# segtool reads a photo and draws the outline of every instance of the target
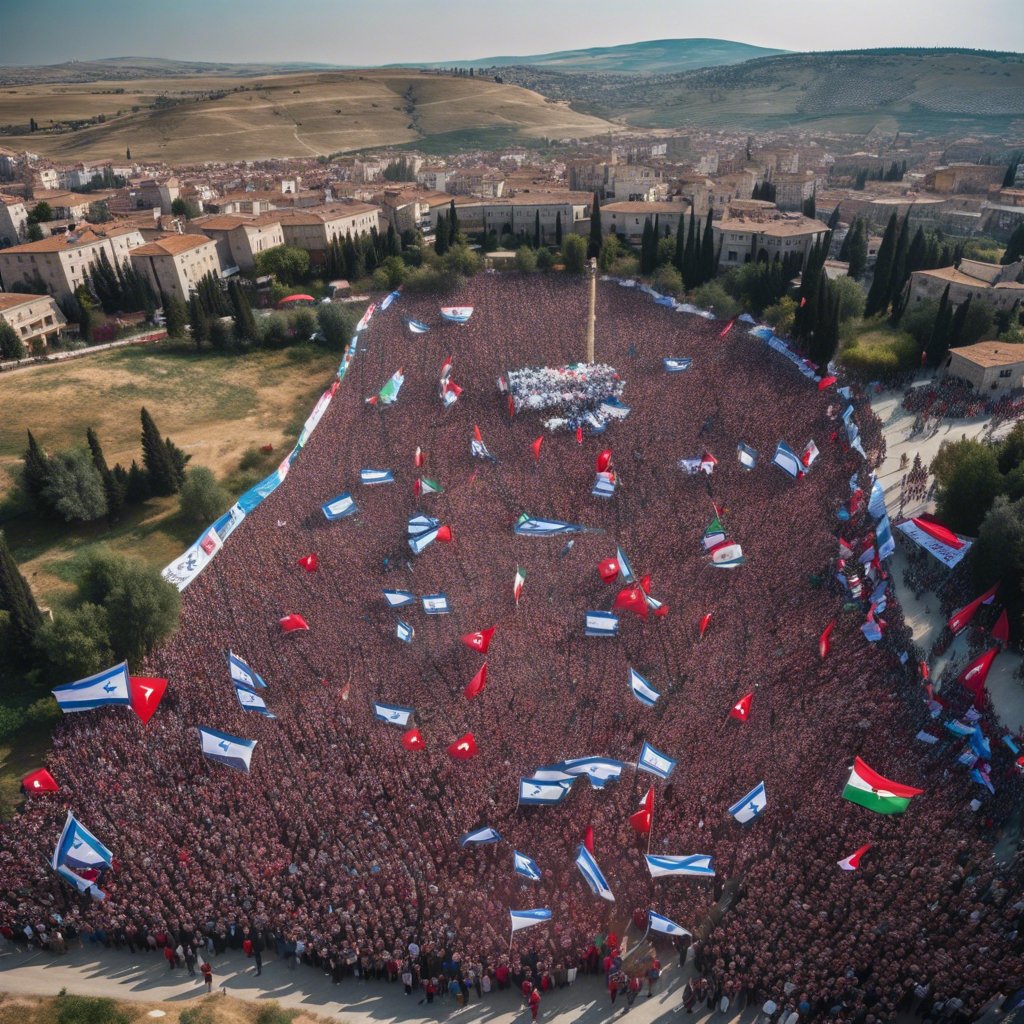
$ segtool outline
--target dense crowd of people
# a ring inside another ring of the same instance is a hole
[[[48,765],[62,791],[33,799],[0,831],[1,923],[15,940],[49,944],[52,936],[171,952],[169,970],[249,945],[344,978],[383,978],[428,998],[464,999],[513,984],[542,994],[580,972],[603,973],[613,1003],[654,981],[669,946],[641,941],[649,908],[691,929],[699,977],[683,992],[684,1004],[771,1003],[782,1022],[825,1015],[856,1024],[888,1023],[924,989],[934,1020],[961,1020],[995,992],[1024,985],[1021,879],[992,862],[992,844],[1021,789],[1006,758],[993,764],[994,797],[969,779],[949,741],[926,747],[913,737],[930,722],[916,667],[919,658],[891,593],[881,642],[869,645],[860,629],[865,612],[834,584],[839,532],[852,545],[868,539],[874,523],[863,504],[847,524],[835,518],[857,471],[866,494],[869,465],[847,445],[837,403],[748,333],[668,310],[631,290],[599,284],[596,353],[623,376],[630,415],[596,439],[550,434],[536,462],[537,415],[510,413],[495,381],[514,367],[567,364],[583,357],[587,291],[573,280],[483,276],[456,297],[476,310],[467,326],[444,325],[428,299],[407,297],[372,321],[342,387],[284,484],[252,514],[185,593],[179,633],[135,673],[167,676],[169,691],[147,727],[119,708],[71,716],[59,726]],[[45,866],[69,807],[116,855],[100,903],[79,896]],[[670,614],[645,620],[624,611],[617,639],[584,637],[584,612],[610,609],[618,587],[603,584],[596,568],[620,546]],[[599,790],[580,778],[559,807],[518,807],[518,780],[540,766],[592,754],[625,761],[623,777]],[[902,816],[880,817],[839,797],[856,754],[885,776],[925,790]],[[628,823],[650,785],[655,789],[651,853],[712,855],[716,878],[651,878],[644,860],[649,841]],[[257,740],[249,775],[201,757],[197,725]],[[228,679],[225,653],[231,648],[268,682],[262,693],[276,720],[241,709]],[[713,568],[700,540],[715,512],[748,561],[730,572]],[[575,542],[516,536],[512,529],[522,512],[585,525]],[[614,904],[594,896],[572,861],[589,825]],[[414,708],[425,750],[403,750],[402,731],[372,717],[375,699]],[[410,554],[405,524],[419,510],[451,526],[453,541]],[[388,610],[382,588],[449,596],[450,615]],[[460,635],[495,625],[485,691],[470,702],[462,690],[486,658],[460,643]],[[812,439],[822,454],[797,482],[770,464],[780,438],[799,452]],[[727,808],[764,779],[769,806],[750,826],[736,823]],[[667,782],[633,769],[644,739],[678,762]],[[590,496],[597,452],[610,447],[619,488],[608,501]],[[451,354],[464,394],[447,410],[436,395],[439,366]],[[856,403],[862,442],[872,461],[883,454],[881,428],[862,399]],[[552,919],[511,936],[508,909],[550,907]],[[365,404],[399,365],[406,383],[394,407]],[[713,476],[683,476],[675,462],[705,449],[718,459]],[[328,524],[319,506],[348,489],[360,514]],[[662,695],[652,708],[630,694],[630,666]],[[512,872],[513,848],[533,857],[543,872],[536,883]],[[481,825],[498,829],[500,843],[461,847],[459,837]],[[395,485],[360,487],[361,468],[391,468]],[[454,761],[445,748],[470,730],[480,753]],[[310,631],[282,635],[279,618],[300,612]],[[758,467],[748,472],[734,455],[740,441],[759,452]],[[836,861],[870,843],[859,871],[840,871]],[[443,494],[413,497],[418,473],[440,482]],[[754,691],[749,721],[728,717],[738,697]],[[470,457],[474,424],[496,462]],[[664,374],[664,357],[693,357],[686,373]],[[395,638],[398,615],[416,627],[411,645]],[[518,610],[511,595],[517,566],[527,573]],[[829,655],[820,658],[818,636],[835,619]],[[431,324],[430,334],[408,334],[403,315]],[[320,568],[306,573],[296,560],[315,551]]]
[[[968,382],[960,378],[944,376],[926,385],[908,389],[902,403],[904,409],[915,414],[915,429],[919,432],[927,429],[930,420],[938,425],[945,418],[973,418],[981,416],[991,417],[991,429],[996,429],[1001,423],[1018,419],[1024,414],[1024,393],[1018,390],[987,396],[978,391]]]

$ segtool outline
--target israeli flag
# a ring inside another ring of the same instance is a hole
[[[654,775],[662,779],[667,779],[672,773],[676,764],[675,760],[658,751],[645,741],[637,765],[638,769]]]
[[[424,612],[431,615],[446,614],[450,613],[450,608],[447,596],[443,593],[433,595],[425,595],[422,599],[422,604]]]
[[[550,919],[552,915],[550,910],[545,908],[518,910],[510,909],[511,929],[513,933]]]
[[[104,867],[111,867],[113,856],[110,850],[76,819],[73,813],[69,811],[62,831],[54,851],[51,863],[53,869],[57,871],[60,866],[65,866],[75,869],[98,869]]]
[[[436,540],[439,530],[439,526],[426,532],[418,534],[409,538],[408,542],[411,549],[415,555],[419,555],[427,547]]]
[[[648,930],[673,936],[693,935],[693,934],[670,919],[651,910],[648,911]]]
[[[249,772],[252,753],[257,741],[239,738],[219,731],[199,726],[202,753],[208,758],[244,772]]]
[[[247,663],[237,656],[229,649],[228,656],[229,671],[231,680],[251,689],[265,688],[267,684],[259,675],[250,668]]]
[[[740,441],[737,447],[738,457],[740,463],[745,469],[752,470],[756,467],[757,459],[757,452],[751,447]]]
[[[363,485],[390,484],[395,482],[391,470],[384,470],[364,469],[360,471],[360,480]]]
[[[514,869],[515,873],[522,875],[533,881],[540,881],[542,876],[539,867],[533,859],[519,852],[514,850],[513,855]]]
[[[1005,744],[1015,756],[1020,755],[1020,748],[1011,735],[1006,734],[1002,736],[1002,738]]]
[[[647,855],[645,859],[652,878],[679,876],[713,877],[715,873],[710,855],[671,856],[659,856]]]
[[[613,397],[604,400],[600,403],[599,410],[605,416],[618,419],[623,419],[629,415],[631,409],[622,403],[618,398]]]
[[[593,893],[610,902],[614,902],[614,897],[605,878],[599,868],[595,860],[583,844],[580,844],[575,862],[591,889]]]
[[[883,514],[883,515],[876,528],[875,535],[878,548],[878,555],[880,559],[885,559],[892,555],[895,550],[895,544],[888,516]]]
[[[248,710],[256,711],[269,718],[276,718],[277,716],[270,712],[263,698],[247,687],[236,682],[234,685],[237,698],[243,709]]]
[[[666,373],[678,373],[688,370],[692,362],[691,358],[686,357],[684,358],[663,358],[663,368]]]
[[[939,738],[921,729],[916,735],[916,739],[929,745],[933,745],[939,742]]]
[[[330,522],[347,517],[358,512],[357,506],[349,493],[345,492],[321,506],[325,516]]]
[[[617,616],[609,612],[595,611],[587,611],[585,617],[585,635],[589,637],[613,637],[617,635],[619,620]]]
[[[561,521],[535,518],[526,518],[519,521],[513,530],[517,535],[536,536],[548,536],[567,533],[580,532],[581,526]]]
[[[390,724],[405,728],[415,711],[413,708],[404,707],[381,702],[374,702],[373,707],[375,717]]]
[[[970,746],[974,753],[987,761],[992,761],[992,753],[990,743],[981,730],[980,726],[976,725],[969,741]]]
[[[401,590],[386,590],[382,592],[390,608],[399,608],[408,606],[414,604],[416,599],[414,594],[410,592]]]
[[[799,458],[796,454],[785,442],[780,440],[777,445],[776,449],[772,462],[784,471],[790,476],[795,479],[802,470],[802,468]]]
[[[969,737],[974,735],[974,727],[966,724],[957,720],[945,722],[946,729],[954,735],[960,737]]]
[[[429,326],[417,320],[409,318],[406,322],[410,332],[416,334],[425,334],[430,330]]]
[[[886,514],[885,494],[882,486],[873,473],[872,475],[872,485],[868,505],[869,511],[875,519],[879,519]]]
[[[128,662],[122,663],[104,671],[72,683],[55,688],[52,692],[62,710],[66,713],[85,711],[107,705],[130,705]]]
[[[614,496],[616,485],[610,474],[602,473],[597,475],[594,485],[591,492],[592,496],[608,499]]]
[[[729,808],[729,812],[739,823],[746,823],[756,820],[766,808],[767,801],[764,782],[762,781],[752,790]]]
[[[551,805],[560,803],[569,793],[572,787],[572,782],[545,782],[521,777],[519,785],[519,803],[526,805]]]
[[[396,290],[389,293],[381,302],[379,307],[380,311],[384,311],[395,301],[399,298],[400,294],[399,290]]]
[[[621,546],[617,546],[616,553],[616,558],[619,568],[619,572],[626,583],[634,583],[635,578],[629,562]]]
[[[838,393],[848,401],[852,400],[852,390],[849,386],[845,386],[837,389]]]
[[[396,634],[399,639],[408,644],[412,644],[414,638],[415,632],[414,628],[409,624],[401,620],[397,623],[396,630]]]
[[[416,537],[438,529],[441,525],[440,520],[434,517],[428,516],[424,514],[419,514],[410,518],[408,522],[407,533],[409,537]]]
[[[482,827],[470,831],[462,836],[459,840],[460,847],[464,847],[471,844],[490,844],[499,842],[501,838],[500,834],[494,829],[490,827]]]
[[[636,698],[649,707],[654,705],[661,695],[637,672],[632,668],[630,668],[630,687],[633,694]]]
[[[558,767],[573,776],[586,775],[594,788],[601,789],[607,782],[616,780],[620,777],[624,767],[623,763],[613,759],[601,757],[587,757],[563,761]]]
[[[67,867],[63,865],[58,865],[56,869],[57,874],[70,884],[76,888],[79,893],[90,893],[94,899],[101,901],[106,898],[106,894],[101,890],[92,882],[71,870]]]
[[[569,781],[573,780],[577,777],[577,773],[571,773],[565,770],[562,764],[557,765],[547,766],[538,769],[530,776],[528,781],[553,782]]]

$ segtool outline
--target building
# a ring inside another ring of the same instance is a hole
[[[828,233],[827,225],[818,220],[805,217],[801,214],[780,212],[773,204],[757,200],[737,200],[730,204],[721,220],[713,223],[713,234],[719,269],[739,266],[757,259],[773,260],[777,254],[780,260],[799,252],[802,264],[812,246]]]
[[[24,201],[15,197],[0,196],[0,248],[16,245],[25,239],[27,231],[27,220],[28,216]]]
[[[146,277],[155,294],[174,295],[186,302],[199,281],[209,273],[219,278],[220,263],[215,242],[204,234],[172,234],[133,249],[130,254],[133,267]]]
[[[1002,240],[1007,240],[1016,228],[1024,223],[1024,188],[1016,187],[1000,190],[986,202],[982,204],[982,231]]]
[[[280,218],[274,212],[257,216],[247,215],[217,215],[192,221],[189,226],[193,232],[199,232],[213,239],[216,244],[221,271],[235,270],[248,271],[254,269],[256,256],[267,249],[285,244]]]
[[[650,220],[656,227],[659,238],[668,235],[674,237],[681,218],[688,214],[691,208],[689,202],[653,202],[626,201],[606,203],[600,207],[602,231],[611,231],[633,243],[639,243],[642,239],[645,223]]]
[[[159,207],[162,214],[169,214],[173,212],[171,207],[175,199],[180,198],[180,184],[178,178],[171,176],[162,180],[153,178],[139,180],[133,187],[138,208]]]
[[[997,341],[982,341],[972,345],[951,349],[942,370],[945,375],[961,378],[978,390],[998,391],[1011,390],[1024,386],[1024,346]]]
[[[359,202],[346,202],[299,209],[276,211],[273,216],[279,221],[283,232],[284,244],[303,249],[310,253],[311,263],[317,265],[323,262],[328,246],[335,241],[342,241],[350,234],[353,238],[380,228],[381,216],[377,206]]]
[[[939,166],[925,176],[925,187],[930,191],[950,194],[968,192],[985,193],[990,186],[997,186],[1001,184],[1005,173],[1005,165],[954,163],[949,165]]]
[[[44,202],[50,206],[53,220],[70,220],[77,221],[87,217],[91,203],[104,197],[99,194],[84,194],[59,189],[55,190],[36,190],[33,200],[34,204]]]
[[[1024,259],[1008,265],[990,264],[963,259],[958,266],[917,271],[911,274],[909,285],[909,304],[914,305],[928,299],[940,299],[948,285],[949,291],[949,301],[955,306],[969,298],[982,302],[995,309],[1008,310],[1024,298],[1024,285],[1018,281],[1024,267]]]
[[[667,190],[660,169],[640,164],[613,164],[608,169],[608,179],[604,191],[605,196],[619,201],[632,201],[647,202],[654,201]]]
[[[777,173],[770,179],[776,190],[775,197],[775,204],[781,210],[801,211],[805,203],[813,196],[815,191],[816,177],[813,171],[791,173]]]
[[[29,351],[35,353],[56,341],[66,324],[66,319],[51,295],[0,292],[0,319],[6,322],[18,335]]]

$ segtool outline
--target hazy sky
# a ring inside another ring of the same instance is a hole
[[[349,65],[473,58],[544,52],[672,37],[715,37],[792,50],[892,46],[949,46],[1024,51],[1024,17],[1021,0],[736,0],[720,4],[699,0],[654,0],[633,4],[617,0],[441,0],[57,0],[0,0],[0,64],[38,64],[117,56],[148,56],[200,60],[289,62],[308,61]]]

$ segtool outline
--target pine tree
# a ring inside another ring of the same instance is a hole
[[[144,470],[133,460],[126,476],[125,489],[125,502],[130,505],[138,504],[149,498],[151,493],[148,479]]]
[[[163,438],[147,410],[143,407],[140,414],[142,427],[142,445],[143,461],[151,493],[156,496],[164,496],[176,493],[180,488],[184,480],[184,465],[187,460],[182,454],[180,459],[176,453],[181,452],[170,441]]]
[[[891,282],[898,230],[898,223],[896,213],[892,212],[879,247],[874,271],[874,275],[865,304],[865,317],[870,317],[885,311],[887,307],[891,289]]]
[[[713,232],[712,224],[713,216],[710,207],[706,217],[700,257],[700,283],[705,283],[714,279],[716,272]]]
[[[119,518],[121,510],[124,504],[124,492],[119,482],[108,466],[98,437],[93,428],[89,427],[86,433],[87,442],[92,457],[92,461],[102,480],[107,504],[107,516],[110,523],[116,522]]]
[[[2,531],[0,531],[0,608],[8,613],[12,638],[16,641],[12,645],[13,651],[21,661],[27,661],[34,637],[44,620],[27,581],[18,569]]]
[[[597,192],[594,193],[591,216],[589,242],[587,254],[589,258],[594,258],[599,255],[603,239],[599,198]]]
[[[555,243],[560,249],[563,241],[563,230],[562,226],[561,211],[556,211],[555,234]]]
[[[43,507],[42,493],[47,483],[49,475],[49,461],[48,457],[38,444],[30,430],[27,431],[28,445],[23,457],[24,466],[22,476],[26,490],[38,508]]]

